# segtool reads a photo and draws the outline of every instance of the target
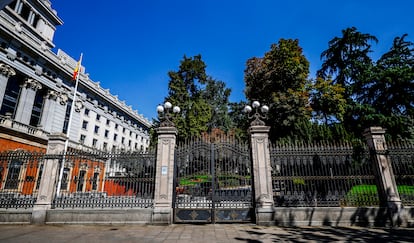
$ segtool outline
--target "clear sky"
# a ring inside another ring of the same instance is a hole
[[[379,39],[379,43],[373,46],[374,53],[372,55],[375,60],[390,48],[394,37],[408,33],[407,40],[414,41],[414,0],[348,0],[344,1],[326,0],[200,0],[129,0],[119,1],[107,0],[103,1],[81,0],[52,0],[52,6],[65,23],[58,27],[54,39],[55,45],[77,60],[83,52],[83,64],[93,81],[99,81],[104,89],[108,89],[148,119],[156,116],[156,106],[161,103],[168,93],[168,72],[178,70],[178,66],[184,55],[189,57],[200,54],[207,67],[207,74],[226,83],[227,87],[232,89],[231,101],[245,100],[243,79],[246,60],[252,57],[261,57],[269,50],[272,43],[276,43],[282,38],[299,39],[299,43],[311,66],[311,79],[321,66],[320,55],[328,46],[328,41],[337,36],[341,36],[341,30],[354,26],[361,32],[373,35]]]

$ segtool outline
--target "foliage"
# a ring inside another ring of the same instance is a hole
[[[185,56],[181,62],[178,71],[170,71],[168,74],[170,78],[169,85],[169,95],[164,99],[181,108],[181,113],[174,116],[172,120],[179,131],[178,134],[179,139],[184,139],[190,137],[199,137],[203,132],[210,131],[214,128],[219,128],[225,131],[231,130],[231,119],[228,113],[229,98],[231,90],[226,87],[224,82],[216,80],[206,74],[206,65],[200,55],[189,58]]]
[[[340,84],[333,84],[333,81],[329,79],[328,80],[318,77],[315,82],[311,95],[311,105],[314,112],[314,118],[318,121],[320,121],[327,125],[328,124],[337,123],[343,121],[343,117],[346,110],[346,106],[347,102],[345,98],[345,88]]]
[[[291,132],[295,135],[295,123],[303,119],[309,119],[311,110],[309,103],[309,93],[310,81],[308,80],[309,70],[309,63],[303,54],[298,40],[287,39],[282,39],[276,44],[272,44],[270,49],[262,58],[254,57],[247,61],[244,78],[246,86],[245,93],[248,100],[252,101],[257,100],[264,104],[270,105],[269,120],[269,124],[272,128],[270,136],[272,140],[282,137],[288,136]]]

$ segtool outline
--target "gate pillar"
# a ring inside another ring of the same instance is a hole
[[[392,167],[390,158],[386,155],[387,147],[384,134],[385,134],[385,129],[378,127],[370,127],[364,131],[364,135],[370,150],[375,175],[377,182],[378,193],[380,198],[380,206],[386,207],[389,215],[391,219],[393,226],[398,225],[400,219],[401,205],[401,200],[398,191]]]
[[[52,202],[54,198],[56,190],[56,184],[58,175],[59,165],[60,159],[57,157],[45,159],[44,164],[43,170],[39,187],[37,199],[32,212],[31,224],[43,224],[46,222],[47,210],[51,209]],[[46,152],[48,156],[49,155],[58,155],[64,151],[65,142],[67,138],[64,134],[50,134]]]
[[[272,220],[274,211],[274,206],[271,174],[270,153],[268,135],[270,128],[269,126],[256,125],[252,125],[249,130],[251,139],[252,158],[253,166],[254,194],[256,213],[256,223],[259,225],[269,225],[273,224]]]
[[[172,205],[173,197],[174,157],[174,152],[176,141],[177,129],[174,127],[159,127],[157,130],[158,137],[156,165],[155,187],[154,196],[154,201],[153,224],[172,224]]]

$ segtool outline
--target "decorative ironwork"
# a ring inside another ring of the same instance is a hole
[[[174,127],[175,125],[171,120],[172,116],[171,112],[171,108],[173,113],[178,113],[180,112],[180,108],[178,106],[174,106],[174,108],[170,102],[165,102],[164,106],[160,105],[157,108],[158,115],[160,119],[160,127]]]
[[[269,111],[269,107],[265,105],[264,105],[260,107],[260,105],[261,104],[257,101],[252,102],[252,106],[247,105],[245,106],[244,111],[248,116],[249,119],[255,119],[251,122],[251,126],[264,126],[265,124],[265,122],[261,119],[267,119],[267,112]],[[255,110],[253,115],[250,115],[254,108]],[[260,112],[259,109],[259,107],[260,108]]]
[[[174,180],[176,188],[175,193],[174,210],[175,222],[202,222],[206,223],[223,222],[250,222],[253,205],[252,200],[252,185],[250,151],[247,145],[228,141],[219,140],[215,143],[210,143],[210,139],[202,140],[188,141],[177,146],[175,158],[176,163]]]
[[[401,201],[404,206],[414,206],[414,143],[407,141],[400,141],[398,142],[388,143],[388,149],[387,154],[391,160],[391,164],[392,166],[397,187]]]
[[[52,206],[56,208],[115,208],[119,207],[124,208],[148,208],[153,207],[154,190],[155,182],[155,152],[151,151],[146,153],[121,153],[113,154],[99,153],[95,154],[83,153],[67,153],[65,159],[64,172],[59,196],[54,199]]]
[[[33,207],[37,200],[37,193],[39,188],[44,162],[44,153],[40,152],[30,152],[22,150],[17,150],[13,151],[8,151],[0,153],[0,208],[29,208]]]
[[[275,206],[323,207],[328,206],[375,206],[379,205],[378,192],[374,189],[376,184],[368,150],[365,148],[356,149],[349,144],[330,144],[308,145],[301,144],[287,145],[280,145],[276,144],[272,146],[271,153],[272,177]]]

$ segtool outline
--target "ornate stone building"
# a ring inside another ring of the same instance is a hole
[[[34,150],[45,150],[49,134],[56,133],[66,134],[68,129],[68,122],[74,91],[74,83],[71,79],[77,61],[60,49],[55,53],[53,39],[56,28],[63,23],[49,0],[14,0],[0,10],[0,151],[17,149]],[[146,150],[149,144],[149,130],[151,123],[141,115],[121,101],[107,89],[102,88],[99,83],[91,80],[85,71],[85,67],[80,68],[78,93],[69,136],[69,147],[78,150],[90,149],[111,150]]]

